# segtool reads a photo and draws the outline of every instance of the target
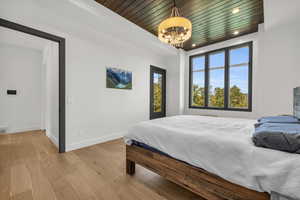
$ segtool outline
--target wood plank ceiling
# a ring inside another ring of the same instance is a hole
[[[184,49],[189,50],[205,46],[214,43],[226,40],[246,34],[257,32],[258,28],[258,24],[263,23],[264,19],[263,6],[263,0],[176,0],[176,6],[180,9],[181,15],[191,20],[193,27],[192,38],[184,43]],[[170,16],[173,5],[173,0],[94,0],[115,12],[144,29],[157,36],[157,32],[158,26],[162,21]],[[234,8],[239,8],[240,12],[233,14],[232,12]],[[235,35],[236,30],[239,34]]]

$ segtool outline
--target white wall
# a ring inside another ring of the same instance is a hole
[[[41,128],[41,79],[42,57],[42,52],[37,50],[23,47],[6,44],[0,44],[0,121],[0,126],[4,126],[7,127],[7,133],[11,133],[39,129]],[[6,89],[17,89],[17,95],[6,95]]]
[[[292,114],[293,106],[293,88],[300,85],[300,81],[299,76],[300,72],[299,63],[300,42],[299,38],[300,32],[300,27],[299,23],[289,22],[291,23],[280,24],[280,26],[273,26],[265,30],[263,25],[260,26],[260,30],[258,33],[245,36],[191,51],[190,51],[186,57],[185,74],[185,98],[186,102],[185,113],[188,114],[213,115],[222,116],[237,117],[256,118],[261,116],[283,114]],[[253,41],[253,108],[252,112],[223,111],[211,110],[188,109],[188,95],[189,87],[188,80],[189,76],[188,71],[189,66],[188,61],[188,57],[191,55],[241,43],[247,42],[248,41]]]
[[[42,104],[43,104],[42,109],[43,109],[42,113],[42,118],[43,126],[46,131],[46,135],[51,139],[56,146],[58,146],[59,140],[59,66],[58,47],[58,43],[48,41],[48,44],[44,46],[43,55],[43,68],[42,75],[43,79]]]
[[[290,0],[286,1],[280,0],[264,0],[263,3],[264,3],[264,7],[265,25],[266,29],[269,29],[273,27],[280,26],[293,23],[296,24],[294,25],[299,24],[300,10],[300,1],[298,0]]]
[[[299,37],[300,33],[300,23],[290,23],[288,24],[283,24],[279,26],[275,26],[267,30],[261,34],[259,40],[260,54],[258,62],[261,69],[261,75],[259,76],[261,101],[260,108],[260,115],[289,114],[293,114],[293,88],[299,86],[300,86],[300,81],[299,77],[300,71],[299,61],[300,43]]]
[[[180,52],[179,50],[177,56],[172,56],[168,58],[166,58],[167,62],[167,66],[169,66],[167,70],[166,83],[166,106],[167,116],[177,115],[182,113],[182,108],[181,110],[180,106],[182,102],[181,96],[182,98],[182,92],[184,92],[180,90],[180,86],[181,86],[183,81],[184,81],[181,76],[180,61]]]
[[[120,137],[127,131],[129,127],[138,122],[149,119],[149,85],[150,65],[166,68],[168,74],[176,74],[168,77],[167,82],[168,92],[176,91],[176,87],[171,86],[171,82],[176,82],[177,58],[177,50],[159,42],[156,37],[139,28],[116,14],[92,1],[63,1],[29,0],[25,3],[15,0],[0,0],[2,4],[0,8],[0,16],[13,21],[61,36],[66,38],[66,91],[67,95],[66,114],[66,149],[69,150]],[[106,67],[117,67],[133,71],[133,90],[127,90],[107,89],[105,85],[106,78],[105,71]],[[176,114],[177,106],[166,107],[168,113]],[[171,102],[173,98],[168,96],[166,101]],[[89,3],[87,7],[83,6],[85,2]]]
[[[116,44],[103,41],[103,44],[95,44],[76,38],[69,38],[67,52],[68,64],[67,77],[68,103],[69,101],[67,122],[69,128],[67,138],[69,144],[68,148],[70,149],[111,139],[120,137],[127,131],[129,127],[138,122],[149,119],[149,109],[150,65],[166,68],[167,64],[162,56],[155,55],[142,49],[137,49],[129,45]],[[106,88],[106,67],[115,67],[132,71],[133,75],[133,90],[128,90],[110,89]]]

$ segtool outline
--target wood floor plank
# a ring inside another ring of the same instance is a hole
[[[47,159],[44,159],[42,163],[41,164],[41,168],[43,172],[47,178],[51,186],[52,187],[56,197],[59,200],[79,200],[79,198],[76,194],[75,190],[66,178],[68,174],[72,173],[74,166],[72,166],[68,163],[64,157],[59,155],[60,154],[57,154],[53,155],[49,155]]]
[[[18,194],[17,195],[13,195],[11,198],[11,200],[33,200],[33,197],[31,189],[30,191],[26,191]]]
[[[69,163],[76,167],[73,172],[67,175],[66,178],[67,180],[72,186],[74,188],[77,195],[80,200],[101,200],[101,198],[98,198],[94,189],[93,188],[86,179],[81,173],[80,168],[77,166],[80,166],[81,162],[81,161],[77,155],[73,153],[69,153],[66,157]]]
[[[11,171],[11,183],[10,181],[11,187],[10,185],[11,191],[11,196],[15,196],[19,195],[23,193],[26,193],[26,196],[28,196],[28,191],[32,191],[32,183],[31,179],[30,174],[25,164],[20,164],[12,166]]]
[[[116,140],[73,151],[62,154],[58,154],[58,150],[51,142],[42,130],[8,135],[0,135],[0,200],[195,200],[203,200],[198,196],[137,165],[136,173],[133,177],[125,174],[125,146],[122,140]]]
[[[39,162],[30,162],[32,163],[27,163],[32,182],[33,194],[33,199],[36,200],[55,200],[56,198],[54,191],[50,183],[42,171],[41,167]]]
[[[71,186],[65,177],[63,177],[54,182],[53,183],[52,187],[54,188],[54,191],[58,200],[79,200],[79,198],[76,193],[75,189]]]
[[[11,181],[10,176],[11,178],[11,139],[10,135],[0,135],[0,199],[7,200],[9,200],[10,196],[10,191]]]
[[[78,172],[82,175],[85,180],[91,187],[97,198],[103,200],[109,199],[112,200],[120,200],[119,196],[115,193],[115,189],[112,186],[112,181],[114,180],[109,179],[105,179],[102,174],[101,174],[96,171],[95,171],[87,165],[83,163],[84,164],[81,164],[77,165]]]
[[[10,172],[10,168],[8,168],[0,167],[0,199],[3,200],[9,200],[10,196],[10,184],[11,186],[10,181],[11,183],[10,177],[11,173]]]
[[[96,197],[96,195],[93,190],[87,183],[88,182],[84,180],[82,176],[78,176],[78,174],[68,174],[66,178],[67,180],[72,186],[75,190],[76,194],[80,200],[96,200],[100,199]]]

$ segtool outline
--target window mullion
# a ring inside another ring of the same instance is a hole
[[[193,72],[193,68],[192,59],[194,58],[190,57],[189,60],[189,107],[193,106],[192,105],[193,99],[192,101],[193,97],[193,78],[194,80]]]
[[[248,44],[249,52],[249,58],[248,63],[249,61],[248,70],[248,110],[252,111],[252,85],[253,73],[252,69],[253,71],[253,46],[252,42]]]
[[[208,94],[209,96],[209,63],[208,54],[206,54],[205,57],[205,107],[208,107],[208,103],[209,99]]]
[[[224,106],[226,110],[229,106],[229,49],[227,49],[229,48],[225,49],[225,75],[224,79],[225,78],[224,95]]]

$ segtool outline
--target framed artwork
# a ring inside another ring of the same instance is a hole
[[[122,89],[132,89],[132,72],[126,70],[114,68],[107,67],[109,68],[106,68],[106,86],[107,88]]]

